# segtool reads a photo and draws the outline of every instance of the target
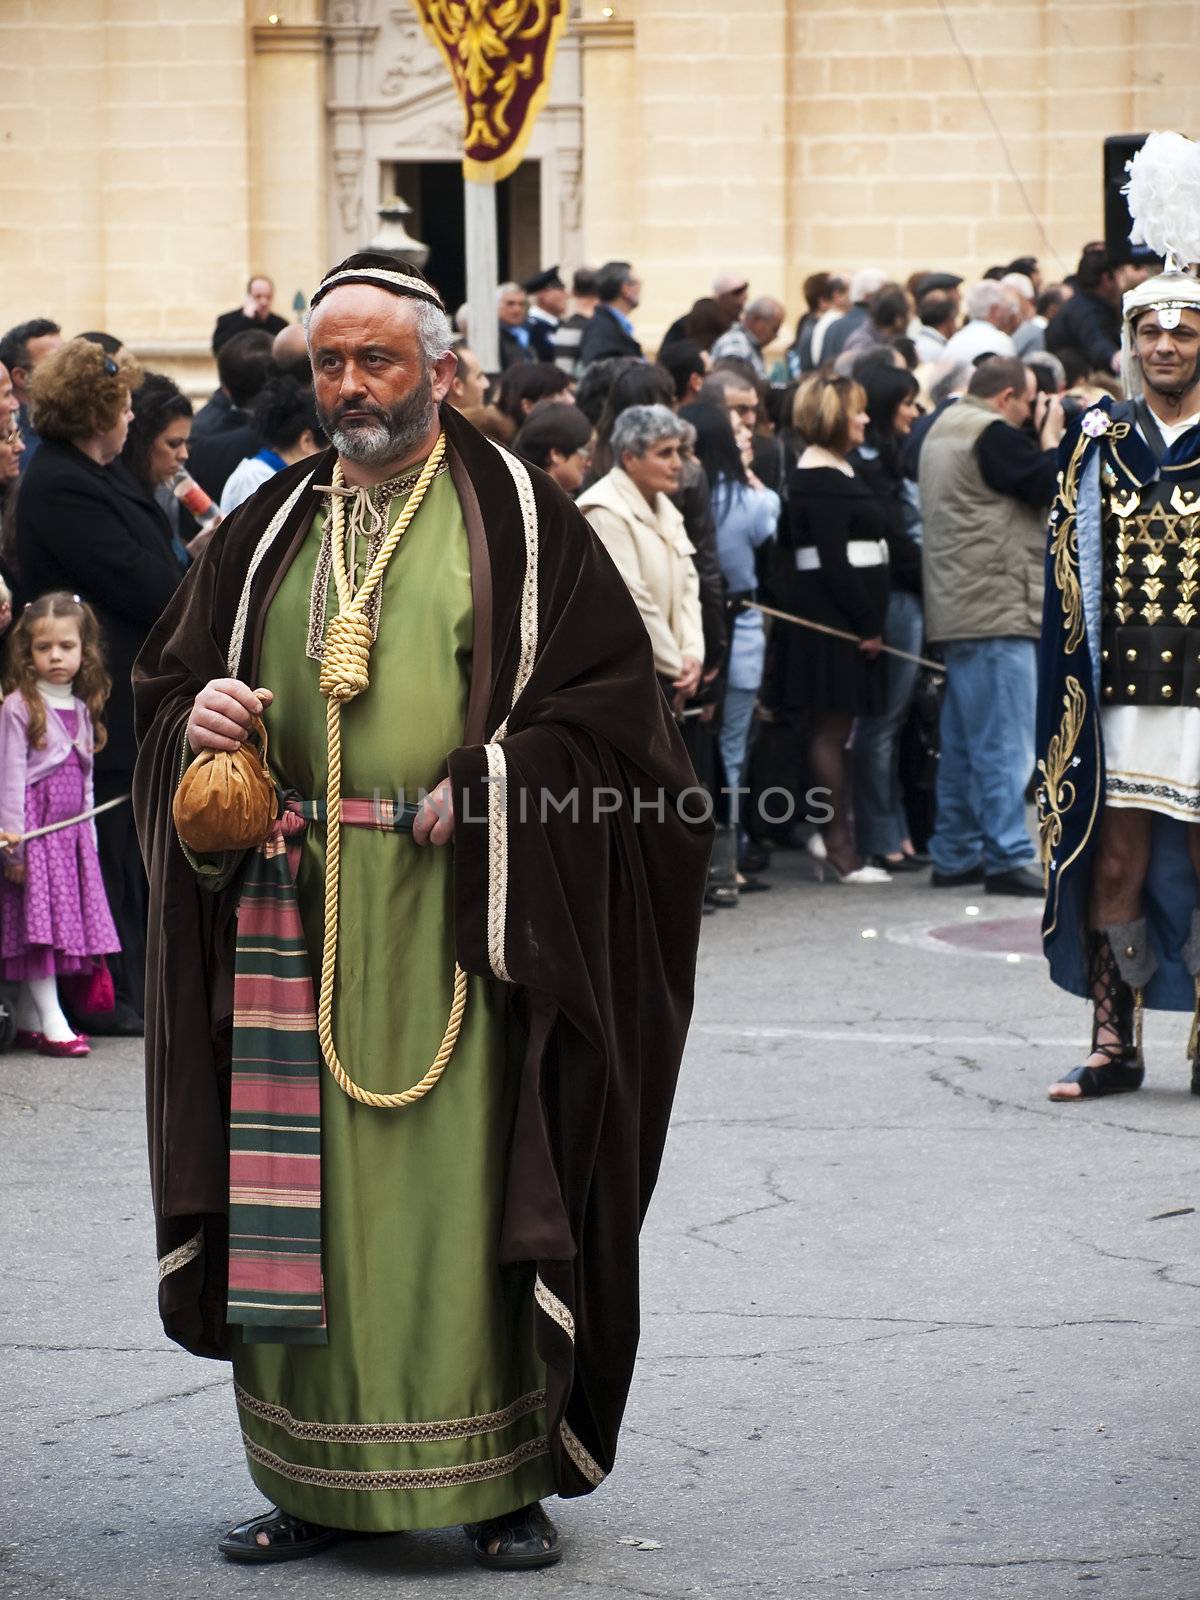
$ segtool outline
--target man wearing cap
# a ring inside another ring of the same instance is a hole
[[[1051,519],[1039,704],[1037,800],[1047,889],[1043,936],[1053,981],[1093,1005],[1092,1051],[1051,1086],[1049,1095],[1059,1102],[1138,1089],[1145,1075],[1140,1031],[1142,1006],[1193,1013],[1190,1055],[1192,1093],[1200,1094],[1200,1028],[1196,1023],[1200,978],[1200,912],[1196,911],[1200,840],[1200,283],[1171,259],[1171,235],[1157,237],[1131,195],[1131,211],[1150,243],[1168,256],[1168,270],[1124,294],[1122,324],[1122,376],[1129,399],[1116,405],[1106,397],[1075,422],[1063,442],[1059,491]],[[1152,135],[1131,167],[1133,176],[1152,142],[1175,136]]]
[[[714,279],[712,285],[712,296],[724,330],[728,330],[741,318],[748,299],[748,281],[744,276],[733,273],[720,273]],[[694,306],[673,322],[662,338],[660,348],[691,338],[690,323]]]
[[[530,300],[526,325],[536,360],[552,363],[556,357],[556,334],[567,309],[567,291],[557,266],[552,266],[528,279],[522,286]]]
[[[485,440],[444,401],[456,368],[444,306],[423,276],[385,256],[363,252],[330,271],[315,293],[307,322],[317,404],[331,449],[278,474],[223,523],[148,641],[135,673],[141,741],[135,803],[152,892],[147,1019],[149,1122],[162,1315],[168,1334],[193,1352],[230,1359],[250,1475],[276,1508],[232,1527],[219,1547],[233,1561],[274,1561],[315,1554],[347,1531],[387,1532],[464,1523],[477,1561],[495,1569],[550,1565],[561,1551],[540,1499],[589,1493],[611,1469],[637,1342],[637,1233],[655,1181],[687,1021],[711,829],[688,819],[678,797],[694,780],[656,680],[648,638],[625,586],[570,500],[546,477]],[[196,753],[268,764],[283,806],[262,848],[211,856],[185,849],[172,821],[177,786]]]

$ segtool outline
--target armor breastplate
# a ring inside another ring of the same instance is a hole
[[[1103,524],[1103,577],[1101,677],[1103,704],[1200,705],[1200,481],[1195,487],[1154,481],[1139,489],[1106,488]]]

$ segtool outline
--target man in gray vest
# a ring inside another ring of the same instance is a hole
[[[936,827],[930,844],[934,885],[952,887],[984,881],[988,893],[1042,897],[1044,887],[1025,819],[1025,788],[1033,771],[1036,700],[1036,649],[1041,627],[1047,513],[1056,485],[1056,450],[1064,429],[1058,398],[1038,395],[1033,372],[1015,357],[992,357],[976,367],[964,398],[944,412],[928,433],[921,452],[919,482],[924,528],[924,588],[927,637],[942,648],[947,676],[941,719]]]

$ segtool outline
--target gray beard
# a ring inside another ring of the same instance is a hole
[[[426,372],[410,394],[389,410],[387,416],[349,426],[334,419],[334,415],[318,408],[323,428],[340,456],[359,465],[376,467],[412,456],[426,439],[436,419],[431,376]]]

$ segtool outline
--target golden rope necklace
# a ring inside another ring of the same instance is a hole
[[[344,1092],[359,1103],[382,1109],[402,1108],[419,1100],[437,1084],[454,1052],[467,998],[467,975],[456,961],[452,1005],[444,1037],[431,1066],[417,1083],[401,1093],[379,1094],[357,1085],[339,1060],[333,1040],[332,1010],[337,960],[340,875],[341,812],[341,708],[369,687],[369,657],[373,642],[370,624],[363,612],[382,579],[391,558],[415,517],[445,454],[445,435],[440,435],[407,501],[357,590],[352,594],[345,545],[344,481],[340,463],[334,469],[330,533],[333,571],[339,610],[329,621],[319,680],[320,692],[327,697],[327,832],[325,886],[325,926],[317,1020],[320,1044],[329,1071]]]

